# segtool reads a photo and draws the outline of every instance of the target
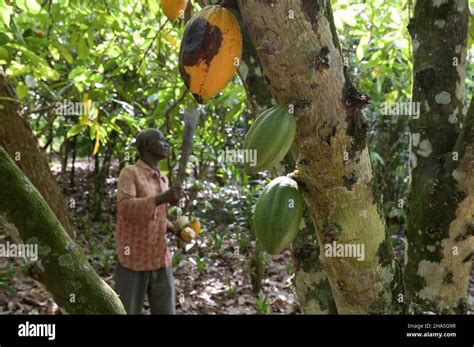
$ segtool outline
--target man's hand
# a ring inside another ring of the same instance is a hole
[[[178,236],[179,230],[176,228],[172,222],[168,220],[167,223],[167,232],[175,235]]]
[[[171,188],[167,191],[163,193],[156,196],[155,199],[156,204],[159,205],[163,204],[168,203],[172,205],[176,205],[177,204],[179,200],[183,198],[184,194],[182,186],[177,186]]]

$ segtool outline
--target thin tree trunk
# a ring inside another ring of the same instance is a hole
[[[74,184],[75,174],[75,165],[77,152],[76,148],[77,142],[77,138],[75,135],[74,138],[72,140],[72,155],[71,162],[70,181],[70,187],[74,187],[75,183]]]
[[[341,246],[364,246],[364,260],[360,261],[355,257],[330,257],[323,253],[322,262],[328,277],[339,313],[393,313],[402,311],[402,305],[395,300],[403,293],[399,266],[396,262],[380,203],[380,192],[373,176],[366,140],[366,126],[359,111],[367,102],[367,98],[353,87],[349,77],[344,71],[342,55],[334,24],[330,2],[326,0],[286,1],[271,2],[262,0],[248,1],[239,0],[239,5],[245,25],[259,56],[271,92],[280,105],[294,105],[297,122],[297,134],[292,149],[298,171],[298,180],[315,226],[319,242],[325,247],[335,241]],[[314,77],[310,72],[313,67],[315,71]]]
[[[472,143],[466,142],[471,138],[469,133],[472,126],[472,104],[469,116],[463,122],[463,107],[465,92],[467,41],[469,10],[467,0],[442,2],[417,1],[414,10],[414,16],[409,26],[413,41],[414,69],[413,101],[421,104],[419,119],[413,119],[410,124],[412,143],[411,155],[412,181],[408,205],[408,261],[406,269],[406,282],[413,301],[420,306],[421,311],[433,311],[439,313],[465,313],[467,309],[466,300],[473,246],[474,214],[473,180],[474,172],[472,165]]]
[[[68,161],[70,149],[71,140],[65,135],[63,143],[62,143],[60,151],[61,155],[61,170],[62,174],[67,172]]]
[[[50,170],[46,156],[40,149],[32,131],[27,121],[19,115],[17,99],[14,91],[7,79],[2,70],[0,68],[0,146],[3,146],[21,169],[42,195],[50,206],[68,234],[74,237],[74,232],[69,221],[67,210],[66,210],[64,198],[56,181]]]
[[[95,158],[94,183],[94,197],[93,216],[93,220],[99,220],[102,212],[102,202],[104,194],[105,183],[107,178],[109,174],[110,165],[118,134],[115,130],[110,136],[110,141],[108,145],[105,150],[102,162],[102,165],[100,165],[100,158],[98,153]]]
[[[102,280],[88,263],[86,257],[75,243],[65,232],[61,224],[38,191],[16,165],[4,149],[0,146],[0,228],[12,237],[17,244],[24,243],[30,245],[38,245],[38,259],[36,263],[40,280],[53,295],[55,301],[69,313],[82,314],[126,314],[117,294]]]
[[[305,227],[301,228],[291,248],[295,275],[294,282],[296,290],[298,305],[302,313],[313,314],[336,314],[337,312],[329,283],[319,258],[320,248],[316,238],[313,223],[305,206]],[[244,45],[243,53],[238,72],[247,92],[248,102],[255,116],[274,105],[275,101],[266,84],[258,56],[239,14],[237,14],[238,20],[241,25]],[[281,175],[294,170],[294,161],[290,152],[276,170]]]

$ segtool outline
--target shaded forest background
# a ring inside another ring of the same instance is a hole
[[[151,127],[160,129],[166,136],[172,148],[167,159],[161,162],[160,169],[172,179],[178,164],[183,127],[179,111],[196,104],[186,89],[178,70],[178,50],[186,21],[202,7],[197,1],[187,8],[184,20],[169,22],[160,9],[158,0],[110,2],[106,1],[50,1],[24,0],[12,2],[0,0],[0,66],[16,93],[20,112],[30,125],[42,148],[48,155],[50,166],[66,199],[70,219],[78,242],[87,254],[89,261],[104,280],[113,286],[113,270],[116,263],[113,240],[116,206],[116,184],[120,169],[135,160],[137,155],[133,139],[139,130]],[[186,182],[186,203],[181,213],[199,217],[204,228],[203,235],[184,247],[170,238],[179,306],[178,313],[299,313],[292,282],[294,278],[290,252],[272,258],[257,247],[251,228],[252,207],[258,192],[270,176],[265,173],[247,176],[242,173],[242,164],[218,161],[218,155],[226,148],[240,148],[254,117],[239,76],[235,76],[221,94],[199,109],[201,114],[189,167],[191,172]],[[383,104],[411,101],[412,67],[411,42],[407,27],[414,8],[410,2],[380,0],[368,1],[338,0],[333,2],[336,25],[355,85],[371,97],[371,104],[363,110],[369,125],[369,141],[373,166],[384,181],[384,209],[397,257],[403,264],[406,246],[406,217],[404,209],[397,206],[399,200],[407,200],[409,181],[409,133],[407,116],[381,115]],[[58,313],[59,309],[42,285],[31,277],[31,267],[23,261],[0,258],[0,313]],[[58,105],[70,102],[92,106],[88,111],[80,110],[67,115],[57,112]],[[466,101],[471,99],[474,67],[468,64]],[[474,30],[471,23],[468,63],[471,61]],[[1,243],[9,238],[5,235],[0,235]],[[474,296],[474,286],[471,282],[470,293]]]

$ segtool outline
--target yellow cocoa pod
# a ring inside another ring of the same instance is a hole
[[[193,229],[189,227],[185,227],[185,228],[181,230],[180,235],[183,240],[187,242],[188,242],[196,237],[196,234]]]
[[[202,231],[201,229],[201,225],[199,219],[195,218],[191,220],[188,226],[194,230],[196,234],[196,235],[200,235]]]
[[[189,222],[190,222],[188,217],[184,216],[180,216],[174,223],[175,227],[179,230],[183,229],[184,227],[188,226]]]
[[[242,38],[239,25],[233,13],[229,9],[216,5],[205,7],[205,8],[192,17],[186,26],[184,36],[181,43],[179,58],[180,72],[187,87],[199,103],[205,103],[222,91],[235,73],[240,62],[242,51]]]
[[[170,21],[172,21],[176,20],[185,9],[187,4],[187,0],[161,0],[161,1],[160,5],[163,12]]]

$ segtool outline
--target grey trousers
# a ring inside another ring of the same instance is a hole
[[[115,275],[115,288],[128,314],[141,314],[146,293],[150,303],[151,314],[175,314],[175,293],[174,280],[172,271],[172,267],[162,268],[150,271],[134,271],[124,267],[117,263]]]

